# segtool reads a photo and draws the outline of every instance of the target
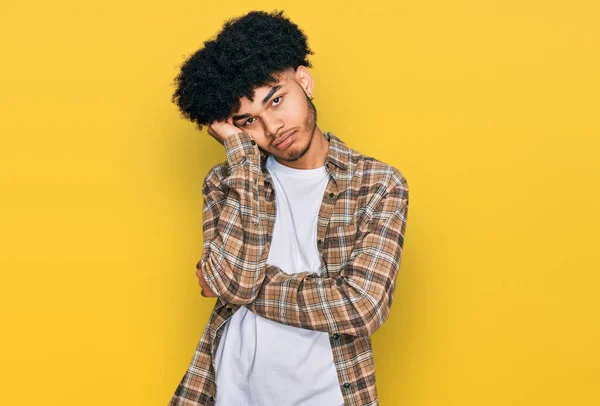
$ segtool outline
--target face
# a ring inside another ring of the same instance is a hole
[[[253,102],[245,97],[240,98],[241,108],[232,115],[234,125],[249,134],[255,141],[262,151],[284,161],[293,162],[304,156],[309,149],[315,133],[317,114],[315,106],[306,94],[312,94],[314,83],[307,69],[303,66],[299,66],[297,70],[290,69],[278,75],[279,82],[268,86],[256,88]],[[272,143],[291,132],[293,132],[289,139],[281,144],[281,149]]]

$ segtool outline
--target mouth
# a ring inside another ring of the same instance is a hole
[[[273,146],[281,150],[286,148],[287,147],[293,142],[294,138],[295,137],[293,137],[296,132],[296,130],[294,130],[278,139],[274,144],[273,142]]]

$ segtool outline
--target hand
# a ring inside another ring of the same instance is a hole
[[[217,297],[217,295],[210,287],[206,281],[203,274],[201,265],[201,261],[199,261],[197,265],[197,269],[196,274],[199,279],[199,284],[201,287],[201,295],[205,297]]]
[[[224,141],[227,137],[244,131],[237,127],[233,125],[233,119],[230,115],[225,121],[213,121],[208,127],[207,132],[221,144],[224,145]]]

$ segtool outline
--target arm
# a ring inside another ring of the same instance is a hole
[[[371,336],[388,318],[392,302],[397,274],[403,249],[408,207],[408,186],[404,179],[402,184],[393,186],[380,200],[366,226],[366,230],[355,244],[349,260],[335,277],[307,277],[310,271],[289,275],[273,265],[266,264],[266,275],[256,301],[245,306],[256,314],[279,323],[306,329],[357,336]]]
[[[265,274],[264,269],[259,266],[262,253],[259,242],[262,237],[259,221],[259,199],[256,182],[260,174],[260,155],[257,147],[246,133],[240,132],[226,138],[224,142],[228,163],[227,176],[221,180],[213,167],[203,182],[203,254],[200,263],[205,280],[210,287],[223,301],[234,304],[244,304],[254,300],[263,281]]]

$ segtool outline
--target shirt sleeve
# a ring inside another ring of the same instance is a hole
[[[332,333],[341,333],[356,336],[371,336],[388,318],[392,302],[403,249],[408,209],[408,185],[403,177],[403,183],[393,186],[380,200],[368,221],[366,232],[360,234],[360,239],[356,241],[349,259],[338,274],[332,277],[319,276],[311,277],[311,272],[303,272],[289,275],[274,265],[266,264],[266,274],[259,293],[255,301],[245,306],[254,313],[280,323],[301,328]]]
[[[260,231],[258,181],[260,174],[260,154],[254,141],[244,131],[225,138],[224,144],[227,156],[226,177],[220,176],[223,172],[218,170],[219,165],[210,170],[203,183],[203,255],[199,262],[208,285],[223,301],[234,304],[245,304],[255,299],[265,276],[264,266],[260,268],[260,262],[263,249],[263,235]]]

